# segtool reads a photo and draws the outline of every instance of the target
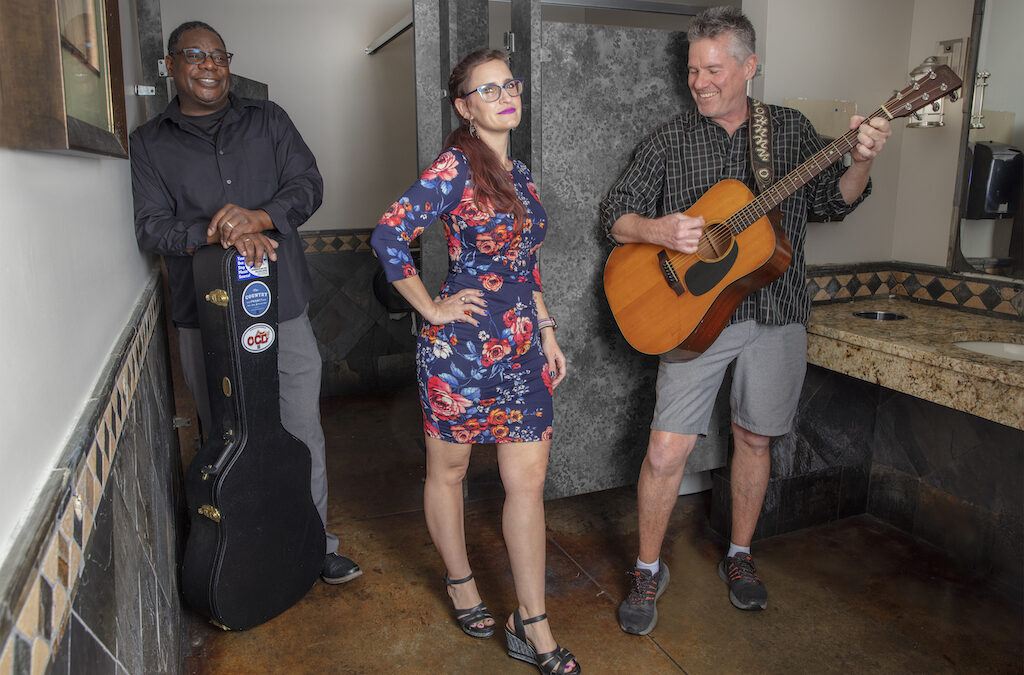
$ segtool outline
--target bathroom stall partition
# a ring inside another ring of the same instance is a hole
[[[648,28],[630,28],[536,20],[538,1],[513,2],[514,72],[524,52],[530,55],[529,135],[513,134],[514,149],[527,159],[539,181],[540,194],[549,216],[549,228],[540,257],[546,304],[559,322],[558,338],[569,362],[569,376],[556,392],[557,425],[548,478],[549,496],[564,496],[635,483],[646,446],[653,407],[657,359],[634,351],[623,339],[605,300],[602,281],[605,260],[612,247],[600,222],[599,203],[627,165],[637,144],[669,119],[694,105],[686,85],[686,42],[684,33]],[[726,437],[719,422],[694,454],[687,469],[689,474],[723,465]],[[518,17],[530,13],[529,21]]]

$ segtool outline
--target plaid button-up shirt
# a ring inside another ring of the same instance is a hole
[[[649,218],[687,210],[709,189],[722,179],[738,179],[757,194],[756,184],[750,164],[748,123],[744,123],[731,137],[721,126],[693,110],[678,116],[661,127],[637,147],[632,162],[611,189],[601,205],[602,222],[608,234],[618,218],[630,213]],[[806,269],[804,246],[808,212],[825,221],[841,217],[850,212],[871,192],[870,182],[862,195],[852,204],[846,204],[837,185],[845,168],[835,163],[781,203],[782,226],[792,245],[793,255],[791,264],[781,277],[745,298],[730,318],[733,323],[753,319],[763,324],[780,325],[799,323],[806,325],[811,303],[806,290]],[[773,156],[773,170],[778,181],[825,146],[809,121],[797,110],[771,105]]]

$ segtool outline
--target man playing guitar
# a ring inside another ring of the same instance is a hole
[[[834,165],[782,202],[782,227],[792,246],[792,262],[781,277],[743,299],[719,337],[701,355],[677,349],[661,355],[657,384],[657,401],[647,450],[638,481],[639,549],[631,590],[617,611],[621,628],[628,633],[647,635],[657,623],[656,601],[669,583],[668,567],[660,561],[660,550],[688,458],[699,434],[706,434],[714,402],[728,364],[736,362],[730,401],[734,450],[731,468],[732,514],[731,547],[719,567],[719,575],[728,583],[731,603],[742,610],[763,610],[768,595],[754,568],[749,548],[768,485],[770,470],[769,438],[790,432],[806,368],[806,324],[810,310],[803,248],[809,211],[824,219],[840,218],[854,209],[870,192],[869,169],[891,132],[888,120],[852,117],[849,128],[859,130],[850,168]],[[631,163],[601,205],[602,220],[615,244],[650,243],[684,254],[696,253],[705,220],[682,213],[721,179],[736,179],[756,190],[750,143],[750,108],[745,85],[756,73],[755,34],[751,22],[735,7],[710,8],[696,17],[689,29],[688,83],[697,109],[675,117],[638,146]],[[771,162],[777,175],[784,175],[825,146],[807,119],[795,110],[770,105]]]

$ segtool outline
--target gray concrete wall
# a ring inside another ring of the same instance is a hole
[[[420,173],[427,168],[442,150],[444,140],[455,124],[455,118],[446,90],[448,79],[453,68],[463,57],[471,52],[488,46],[488,4],[471,0],[414,0],[413,5],[415,40],[415,65],[417,128],[417,168]],[[446,277],[448,266],[447,247],[441,226],[428,229],[420,238],[422,254],[420,274],[429,293],[436,294]]]
[[[546,304],[559,323],[558,338],[569,363],[569,376],[556,392],[556,426],[547,486],[547,497],[566,496],[634,483],[645,451],[653,408],[657,358],[640,355],[624,342],[606,304],[603,287],[603,267],[610,249],[599,219],[599,202],[629,162],[637,144],[667,120],[693,105],[685,83],[685,36],[678,32],[535,21],[537,3],[513,3],[513,27],[532,30],[530,35],[515,34],[517,50],[530,50],[527,120],[512,136],[520,151],[528,156],[549,218],[549,229],[540,257]],[[717,414],[708,438],[702,440],[687,466],[690,474],[725,464],[728,418]],[[528,61],[515,56],[515,65]]]

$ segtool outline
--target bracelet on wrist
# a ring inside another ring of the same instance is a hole
[[[550,328],[553,330],[557,330],[557,323],[553,318],[549,317],[538,319],[537,327],[539,331],[545,328]]]

